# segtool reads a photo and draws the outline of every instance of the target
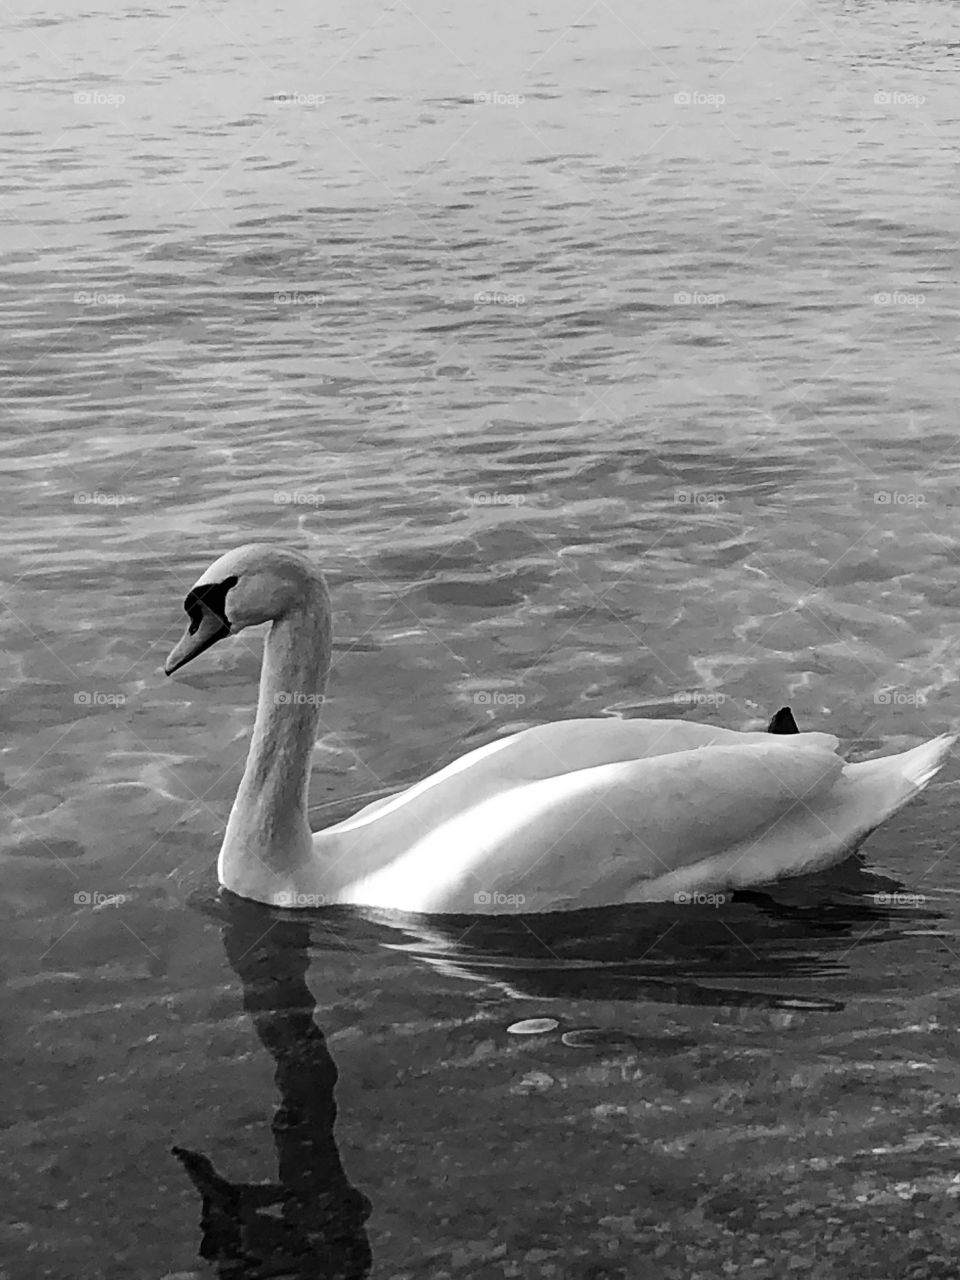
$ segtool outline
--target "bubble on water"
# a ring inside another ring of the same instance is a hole
[[[696,1047],[697,1041],[689,1036],[679,1035],[659,1036],[647,1035],[613,1027],[589,1027],[567,1031],[561,1036],[562,1043],[569,1047],[582,1048],[628,1049],[645,1056],[668,1056]]]
[[[518,1035],[527,1035],[544,1034],[554,1030],[560,1025],[557,1019],[546,1017],[524,1019],[510,1025],[507,1029],[508,1033]]]
[[[561,1041],[571,1048],[620,1048],[648,1057],[668,1057],[698,1047],[698,1042],[693,1036],[651,1036],[618,1027],[581,1027],[562,1034]]]
[[[840,1012],[844,1007],[842,1002],[822,997],[807,997],[799,996],[778,996],[774,1007],[779,1010],[796,1010],[810,1012]]]
[[[636,1038],[628,1032],[618,1030],[614,1028],[600,1028],[595,1027],[570,1030],[561,1036],[562,1043],[570,1047],[587,1048],[600,1046],[609,1048],[618,1047],[632,1047]]]

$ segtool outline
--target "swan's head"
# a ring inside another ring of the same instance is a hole
[[[294,550],[270,544],[249,544],[228,552],[215,561],[198,579],[185,598],[184,608],[189,618],[188,628],[167,659],[163,669],[168,676],[224,637],[235,635],[247,627],[282,619],[294,610],[317,605],[326,614],[329,610],[325,584],[319,571],[306,556]]]

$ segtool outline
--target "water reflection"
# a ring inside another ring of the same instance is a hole
[[[844,974],[853,949],[899,940],[943,917],[941,912],[915,903],[899,881],[866,870],[853,859],[823,875],[802,878],[762,891],[736,892],[721,905],[646,904],[537,916],[394,918],[393,924],[407,935],[407,941],[384,941],[384,946],[411,954],[449,976],[497,984],[511,996],[530,999],[623,1000],[723,1006],[836,1011],[843,1007],[830,991],[830,979]],[[824,979],[827,990],[814,994],[767,988],[780,983]]]
[[[219,1174],[207,1156],[178,1146],[173,1149],[202,1197],[200,1256],[218,1266],[219,1274],[252,1280],[269,1276],[308,1277],[326,1280],[356,1280],[369,1274],[373,1259],[365,1225],[372,1207],[367,1197],[351,1185],[341,1162],[335,1136],[337,1070],[313,1013],[317,1005],[306,983],[311,925],[302,919],[281,918],[257,905],[226,895],[219,901],[223,942],[229,964],[242,982],[244,1005],[259,1038],[276,1063],[275,1080],[281,1097],[271,1124],[279,1171],[276,1184],[237,1184]]]
[[[335,1139],[337,1070],[315,1018],[316,1002],[305,981],[310,957],[349,948],[371,955],[385,951],[445,978],[496,991],[514,1000],[646,1002],[829,1012],[842,1009],[833,982],[846,972],[856,948],[937,935],[941,912],[909,901],[898,881],[869,872],[853,860],[825,875],[734,896],[720,906],[643,905],[530,917],[412,917],[339,908],[297,915],[241,900],[226,892],[199,905],[218,919],[229,964],[242,983],[244,1007],[260,1040],[274,1060],[280,1100],[271,1126],[279,1170],[275,1184],[237,1184],[220,1174],[206,1154],[180,1147],[173,1149],[202,1198],[200,1255],[230,1277],[323,1277],[327,1280],[356,1280],[371,1273],[372,1256],[365,1225],[372,1206],[349,1181]],[[624,1026],[575,1028],[565,1033],[565,1045],[658,1057],[697,1045],[694,1037],[646,1035],[624,1018]]]

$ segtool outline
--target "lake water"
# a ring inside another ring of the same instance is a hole
[[[680,715],[747,729],[789,701],[803,728],[832,729],[853,756],[908,747],[955,722],[960,635],[957,127],[957,10],[944,2],[585,4],[192,3],[151,7],[34,2],[4,10],[2,476],[6,545],[2,621],[4,1066],[3,1280],[199,1276],[201,1194],[208,1195],[205,1252],[222,1275],[589,1280],[667,1276],[956,1276],[960,1184],[958,766],[868,844],[869,867],[712,907],[617,910],[536,921],[370,923],[343,911],[297,920],[217,896],[213,863],[252,725],[259,643],[245,636],[165,681],[159,666],[182,627],[181,600],[200,570],[232,544],[274,539],[310,551],[330,575],[339,642],[312,783],[317,826],[516,727],[571,715]],[[531,1016],[556,1019],[556,1029],[521,1037],[506,1028]]]

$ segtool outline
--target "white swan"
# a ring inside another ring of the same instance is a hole
[[[416,785],[314,835],[307,824],[307,786],[331,648],[330,602],[322,575],[304,555],[270,545],[251,544],[229,552],[211,564],[185,599],[190,626],[164,665],[169,675],[219,639],[268,622],[257,712],[248,759],[219,855],[219,881],[238,896],[291,907],[336,903],[420,913],[540,912],[676,898],[759,884],[823,868],[842,859],[931,781],[956,738],[945,735],[898,755],[848,765],[835,753],[837,738],[816,732],[780,736],[669,720],[572,719],[533,728],[474,750]]]

